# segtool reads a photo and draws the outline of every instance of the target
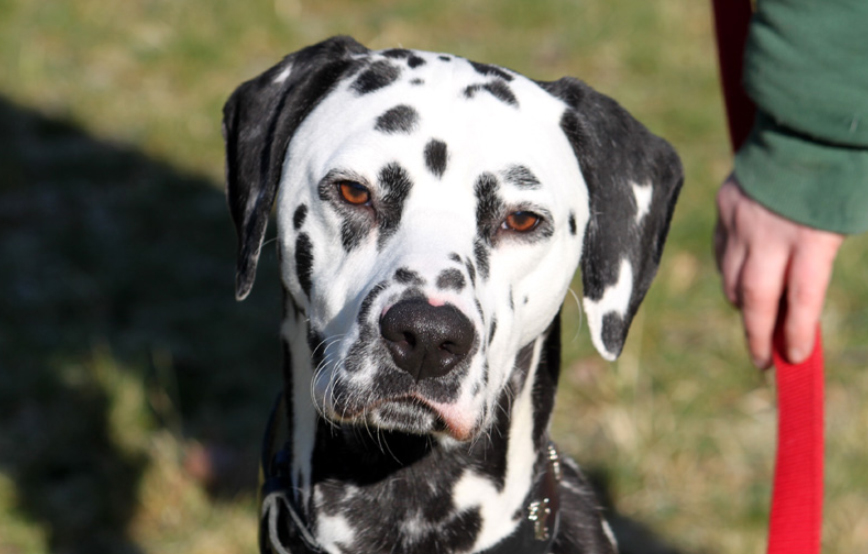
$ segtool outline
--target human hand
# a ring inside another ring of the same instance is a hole
[[[844,236],[812,228],[793,222],[766,209],[743,192],[734,176],[730,176],[719,189],[716,200],[718,213],[714,244],[718,268],[722,276],[724,292],[728,300],[741,310],[748,349],[754,364],[761,368],[770,367],[772,359],[772,337],[778,317],[783,317],[784,355],[790,363],[801,363],[812,353],[815,333],[831,276],[834,260]],[[786,306],[785,313],[779,314],[782,306]]]

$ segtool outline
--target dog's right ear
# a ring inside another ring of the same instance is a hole
[[[365,53],[369,50],[349,37],[334,37],[286,56],[279,64],[257,77],[244,83],[237,88],[224,106],[223,131],[226,147],[227,199],[238,237],[236,277],[236,298],[241,301],[248,295],[253,285],[256,268],[268,220],[281,178],[282,167],[289,143],[297,128],[323,97],[331,91],[336,83],[354,64],[353,55]]]
[[[557,81],[538,84],[567,105],[560,124],[573,149],[588,190],[590,218],[585,228],[580,262],[583,286],[583,302],[593,343],[604,359],[615,360],[622,350],[630,325],[657,271],[678,194],[683,182],[683,169],[676,151],[663,139],[654,135],[612,99],[596,91],[577,79],[566,77]]]

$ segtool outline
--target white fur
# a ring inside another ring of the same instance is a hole
[[[606,314],[613,312],[624,317],[627,312],[633,289],[633,270],[629,260],[623,259],[620,267],[618,280],[615,284],[607,287],[599,301],[593,301],[586,297],[583,300],[583,304],[594,345],[603,357],[610,361],[614,361],[618,353],[608,351],[602,340],[603,320]]]
[[[650,182],[641,185],[637,183],[631,183],[637,208],[635,219],[636,224],[639,225],[645,216],[649,213],[653,194],[653,188]]]
[[[508,445],[506,475],[504,488],[500,493],[490,480],[469,469],[464,474],[453,490],[454,503],[459,511],[479,507],[482,521],[481,529],[472,551],[484,550],[494,545],[512,532],[515,526],[503,524],[506,520],[511,522],[513,514],[520,511],[528,490],[532,487],[533,468],[535,460],[535,450],[532,439],[533,423],[532,387],[543,341],[540,337],[535,345],[529,373],[519,397],[513,402],[511,415],[510,438]]]
[[[273,80],[273,84],[280,84],[284,82],[288,78],[292,71],[292,66],[291,64],[281,71],[281,73]]]
[[[339,514],[332,516],[326,515],[322,511],[318,514],[316,532],[317,540],[325,552],[342,552],[345,550],[340,546],[351,546],[355,538],[355,532],[346,517]]]
[[[290,348],[293,376],[293,396],[291,403],[293,414],[292,422],[293,456],[292,466],[296,471],[291,477],[295,479],[300,475],[302,481],[294,483],[296,489],[302,493],[304,502],[309,500],[311,472],[311,457],[314,447],[316,424],[316,413],[310,392],[306,385],[311,382],[313,375],[310,356],[304,348]],[[297,321],[290,305],[285,309],[288,315],[281,327],[281,338],[290,345],[306,345],[306,339],[303,322]]]

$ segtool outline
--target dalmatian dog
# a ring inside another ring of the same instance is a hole
[[[547,434],[559,372],[560,308],[576,268],[581,267],[584,311],[594,346],[607,361],[619,356],[631,322],[656,272],[682,178],[681,162],[667,142],[649,132],[614,101],[572,78],[540,83],[503,68],[449,55],[402,49],[372,51],[348,37],[336,37],[296,52],[233,92],[224,109],[228,201],[239,239],[235,296],[243,300],[251,290],[269,215],[276,208],[277,244],[283,289],[284,402],[277,417],[286,421],[285,444],[276,455],[266,448],[260,550],[275,553],[614,553],[615,544],[587,482],[572,461],[560,455]]]

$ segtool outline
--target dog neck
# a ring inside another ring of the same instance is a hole
[[[548,428],[559,371],[560,351],[560,316],[556,317],[545,333],[519,351],[510,383],[500,394],[493,423],[471,442],[463,443],[448,439],[371,429],[363,426],[337,425],[325,420],[316,410],[309,390],[315,368],[310,354],[319,346],[310,338],[305,316],[289,302],[282,330],[284,349],[284,390],[289,438],[287,445],[294,502],[325,552],[344,551],[375,552],[384,544],[404,543],[404,551],[484,551],[514,530],[531,494],[548,465]]]

